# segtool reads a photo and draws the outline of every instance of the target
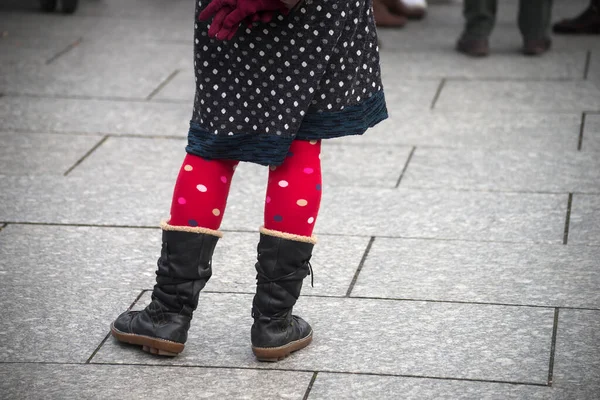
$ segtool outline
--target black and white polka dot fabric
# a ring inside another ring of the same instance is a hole
[[[387,115],[381,82],[376,32],[373,17],[371,0],[340,1],[332,0],[308,0],[287,16],[280,15],[268,24],[255,24],[252,29],[241,28],[231,41],[224,42],[208,37],[208,23],[197,21],[195,27],[195,49],[194,62],[196,81],[196,96],[188,140],[187,152],[207,158],[228,159],[253,162],[265,165],[279,165],[285,157],[292,140],[315,140],[364,133],[368,128],[385,119]],[[197,3],[196,16],[208,4],[210,0],[201,0]]]

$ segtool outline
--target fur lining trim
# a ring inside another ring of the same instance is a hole
[[[272,230],[267,229],[262,225],[259,230],[262,234],[281,238],[289,240],[307,243],[313,244],[317,244],[317,237],[313,235],[309,237],[307,236],[302,236],[283,232]]]
[[[160,226],[164,231],[178,231],[194,233],[202,234],[206,234],[222,238],[224,234],[220,231],[212,230],[207,228],[199,227],[181,226],[177,226],[169,225],[166,220],[162,220]]]

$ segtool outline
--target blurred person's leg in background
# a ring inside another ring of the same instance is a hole
[[[465,27],[457,44],[458,51],[471,56],[485,56],[489,54],[489,48],[488,39],[494,28],[497,10],[497,0],[464,0],[463,5],[463,14],[465,18]]]
[[[523,38],[523,52],[527,55],[539,55],[547,51],[551,47],[550,32],[551,15],[552,5],[552,0],[520,0],[519,4],[518,25]]]

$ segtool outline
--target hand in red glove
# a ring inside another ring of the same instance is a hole
[[[214,0],[199,14],[198,19],[202,21],[206,21],[213,17],[208,33],[209,37],[224,40],[228,40],[234,36],[237,30],[237,26],[233,31],[223,31],[223,23],[226,17],[233,11],[237,4],[237,0]]]
[[[251,27],[254,22],[259,22],[267,23],[271,21],[277,11],[287,14],[290,8],[294,7],[301,0],[213,0],[200,14],[198,20],[207,20],[214,17],[209,30],[209,36],[222,40],[231,40],[237,31],[241,23],[245,21],[248,27]]]
[[[259,12],[250,16],[245,20],[248,27],[249,28],[251,28],[255,22],[259,22],[266,23],[270,22],[273,18],[276,12],[272,11],[262,11],[264,12]]]
[[[237,5],[233,11],[228,15],[223,23],[223,30],[229,31],[235,27],[239,26],[240,23],[249,17],[259,14],[261,22],[267,22],[271,20],[275,12],[279,11],[284,14],[288,14],[289,10],[285,4],[280,0],[237,0]]]

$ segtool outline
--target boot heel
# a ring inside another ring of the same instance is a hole
[[[312,341],[312,331],[307,337],[297,340],[280,347],[270,348],[252,347],[252,350],[255,356],[258,361],[267,362],[276,362],[282,360],[286,358],[292,353],[308,346]]]
[[[142,349],[143,351],[156,355],[173,357],[178,355],[178,353],[171,352],[156,348],[147,346],[143,346]]]

